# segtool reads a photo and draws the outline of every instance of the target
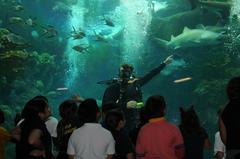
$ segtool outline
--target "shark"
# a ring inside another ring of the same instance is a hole
[[[204,46],[211,45],[215,45],[223,43],[223,42],[225,35],[221,34],[223,33],[218,33],[211,31],[203,29],[190,29],[186,27],[185,27],[182,33],[177,36],[176,37],[172,36],[170,41],[168,41],[158,38],[154,38],[154,40],[163,47],[169,50],[174,50],[188,48]]]
[[[233,2],[231,1],[223,1],[225,2],[219,1],[215,1],[207,0],[205,1],[201,0],[197,2],[204,7],[205,6],[214,8],[223,9],[231,9],[231,8],[233,4]]]
[[[154,17],[153,18],[149,27],[149,32],[150,36],[154,37],[156,36],[162,39],[169,40],[170,40],[171,36],[172,35],[176,36],[182,33],[182,32],[185,26],[186,27],[193,29],[199,24],[210,25],[217,25],[219,21],[223,20],[221,16],[218,12],[210,10],[205,13],[204,14],[201,8],[196,8],[196,9],[175,14],[164,18]]]

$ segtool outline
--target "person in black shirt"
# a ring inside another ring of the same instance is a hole
[[[189,109],[185,110],[181,107],[180,106],[181,122],[179,126],[181,132],[184,140],[185,154],[185,155],[184,159],[203,159],[203,150],[206,149],[210,149],[211,144],[206,131],[201,125],[199,121],[199,119],[195,111],[193,106],[192,105]]]
[[[229,159],[240,159],[240,123],[239,125],[240,117],[240,76],[237,77],[233,78],[229,81],[229,82],[227,86],[227,93],[229,100],[223,111],[219,120],[220,128],[220,135],[223,142],[226,146],[226,158]]]
[[[59,122],[57,126],[57,135],[58,133],[57,140],[57,145],[59,152],[57,156],[57,159],[68,159],[67,151],[68,141],[73,131],[78,128],[82,125],[82,123],[79,118],[77,114],[77,111],[78,107],[76,101],[77,100],[65,100],[59,107],[59,111],[60,115],[62,118]]]
[[[125,121],[124,117],[122,113],[118,111],[110,111],[112,112],[108,112],[105,119],[106,119],[106,127],[112,134],[115,141],[115,149],[116,153],[113,155],[113,159],[134,159],[134,150],[133,145],[126,131],[124,131]]]
[[[138,123],[138,108],[142,107],[143,105],[142,98],[142,94],[141,87],[145,85],[147,83],[155,76],[162,71],[164,67],[172,61],[172,58],[173,54],[165,59],[163,63],[162,63],[156,68],[152,70],[144,76],[140,78],[136,78],[133,74],[133,70],[134,70],[133,66],[129,64],[122,64],[120,68],[119,75],[119,79],[116,80],[111,83],[105,91],[103,97],[102,101],[102,105],[105,105],[109,103],[117,103],[119,107],[120,110],[123,111],[126,118],[126,127],[129,131],[136,127]]]
[[[19,142],[17,142],[16,149],[16,157],[19,159],[52,159],[52,148],[51,137],[46,127],[45,122],[45,121],[49,116],[51,112],[50,111],[48,103],[44,100],[40,99],[33,99],[29,101],[28,101],[25,106],[22,112],[22,117],[23,115],[24,121],[19,125],[20,137]]]

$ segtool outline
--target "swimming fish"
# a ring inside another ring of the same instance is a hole
[[[183,78],[175,80],[174,79],[174,83],[180,83],[188,81],[192,79],[191,77],[185,77],[187,78]]]

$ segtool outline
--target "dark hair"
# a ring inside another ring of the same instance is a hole
[[[45,108],[48,107],[48,102],[47,104],[46,100],[42,99],[32,99],[26,103],[24,108],[22,112],[22,116],[24,119],[28,119],[39,118],[38,115],[41,111],[43,113],[45,112]]]
[[[161,96],[155,95],[157,96],[152,96],[147,99],[145,106],[145,111],[147,118],[148,119],[160,117],[163,117],[164,115],[164,110],[166,106],[166,104],[163,96]]]
[[[123,113],[122,113],[118,111],[112,111],[108,112],[105,119],[107,128],[111,131],[117,130],[116,129],[120,121],[124,121],[124,117]]]
[[[38,95],[32,98],[33,99],[40,99],[44,100],[48,103],[49,102],[47,98],[47,97],[40,95]]]
[[[4,113],[0,108],[0,124],[3,124],[5,122],[5,118]]]
[[[134,69],[133,65],[129,64],[125,64],[127,63],[121,65],[121,67],[125,70],[131,71],[131,73]]]
[[[93,99],[89,98],[91,99],[87,99],[82,102],[79,107],[78,111],[79,117],[84,123],[89,122],[89,123],[93,123],[97,121],[97,113],[99,113],[100,112],[96,101],[97,100]]]
[[[77,111],[77,103],[73,100],[67,100],[62,103],[61,104],[59,107],[59,113],[60,115],[63,119],[68,121],[70,119],[74,116],[76,115]]]
[[[131,64],[122,64],[120,68],[119,76],[122,78],[129,78],[133,76],[133,72],[134,68]]]
[[[199,119],[194,109],[194,108],[193,104],[191,107],[186,110],[185,110],[181,107],[179,108],[181,116],[181,122],[179,126],[180,129],[183,135],[185,135],[198,134],[198,135],[202,133],[202,128],[200,124]]]
[[[235,77],[230,80],[227,85],[227,93],[228,97],[230,100],[233,99],[239,99],[240,97],[240,76],[236,77]]]

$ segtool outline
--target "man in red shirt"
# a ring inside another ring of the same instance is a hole
[[[165,113],[165,107],[166,105],[163,97],[161,96],[151,96],[147,101],[145,107],[146,115],[148,116],[149,122],[149,123],[143,126],[140,131],[138,137],[137,141],[136,148],[137,159],[183,159],[184,157],[184,149],[183,138],[180,131],[177,126],[174,125],[170,123],[164,118]]]

